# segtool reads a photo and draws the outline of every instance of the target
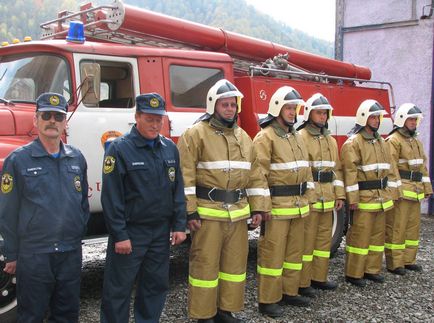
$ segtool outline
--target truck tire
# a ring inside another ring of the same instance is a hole
[[[1,242],[0,240],[0,322],[5,323],[11,323],[16,322],[17,315],[16,311],[17,307],[16,292],[16,279],[14,275],[9,275],[3,271],[5,265],[4,261],[4,257],[2,253]]]
[[[342,241],[343,237],[346,233],[347,223],[346,214],[346,210],[345,206],[338,211],[334,210],[333,213],[333,218],[332,237],[331,248],[330,253],[331,251],[331,257],[334,257]]]

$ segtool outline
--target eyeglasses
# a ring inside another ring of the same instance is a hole
[[[60,122],[64,121],[66,117],[66,115],[62,113],[58,112],[54,112],[46,111],[44,112],[42,112],[40,116],[41,116],[42,120],[47,121],[52,120],[50,119],[54,116],[55,121]]]

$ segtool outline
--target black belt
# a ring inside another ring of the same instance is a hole
[[[403,179],[406,179],[417,182],[422,182],[423,173],[417,171],[413,171],[399,170],[400,177]]]
[[[288,185],[274,186],[270,187],[270,195],[273,196],[289,196],[304,195],[307,189],[307,182],[304,182],[299,184],[293,185]]]
[[[227,190],[223,190],[215,188],[209,188],[198,186],[196,186],[196,196],[199,198],[205,199],[213,201],[223,202],[227,204],[233,204],[239,202],[243,198],[247,196],[246,189],[238,189],[229,191]]]
[[[388,181],[388,177],[385,177],[378,180],[362,181],[358,182],[359,188],[359,190],[364,190],[381,189],[385,189],[387,186]]]
[[[334,173],[331,171],[318,171],[314,170],[312,171],[313,179],[314,181],[324,183],[333,182]]]

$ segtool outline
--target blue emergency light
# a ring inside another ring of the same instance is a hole
[[[84,32],[84,27],[82,22],[80,21],[71,21],[70,24],[67,37],[66,38],[67,41],[72,42],[78,43],[82,43],[85,41]]]

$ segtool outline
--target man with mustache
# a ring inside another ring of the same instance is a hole
[[[10,274],[16,274],[17,284],[17,322],[42,322],[49,309],[48,322],[78,322],[80,279],[82,259],[81,240],[86,230],[86,226],[89,215],[87,169],[86,161],[79,150],[62,142],[61,138],[67,123],[66,118],[68,106],[64,96],[54,93],[45,93],[40,95],[36,101],[36,113],[33,120],[34,126],[38,131],[38,139],[12,152],[6,159],[3,168],[0,199],[0,232],[4,239],[5,266],[4,271]]]

